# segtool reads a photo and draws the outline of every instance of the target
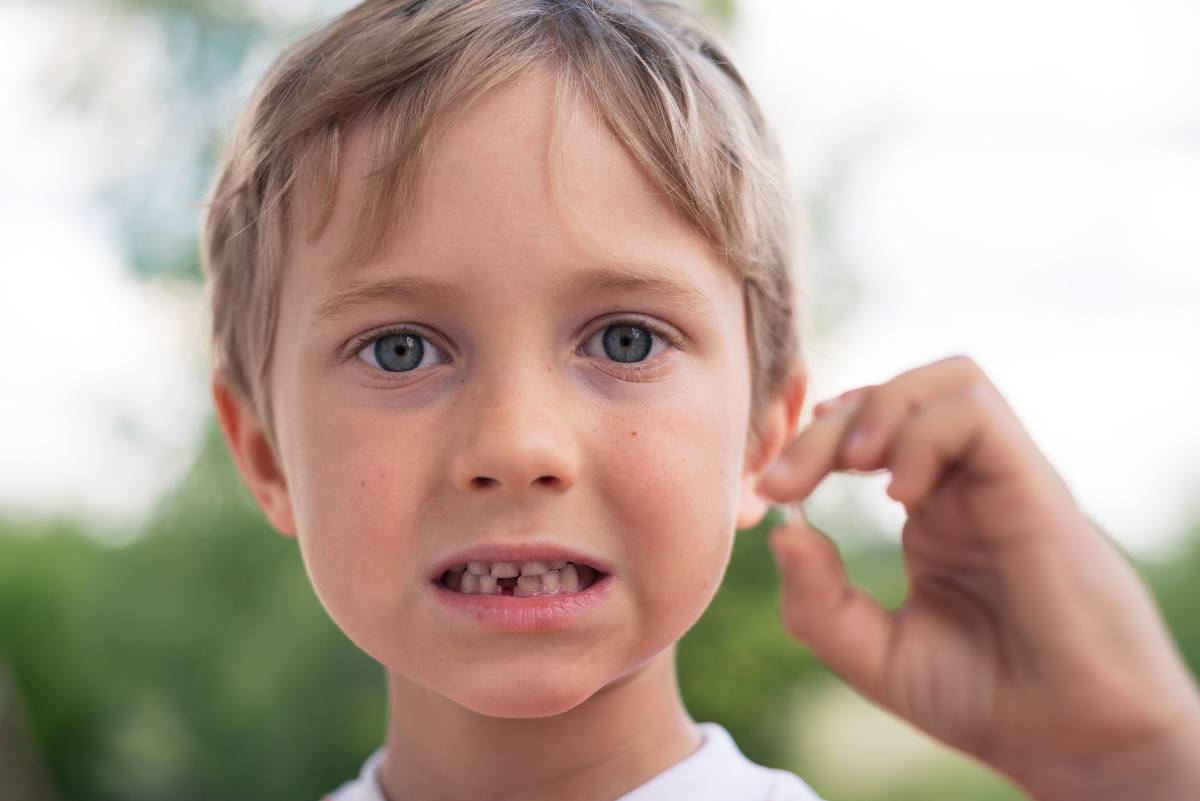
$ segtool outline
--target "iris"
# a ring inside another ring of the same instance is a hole
[[[424,346],[420,337],[414,334],[402,333],[385,336],[376,341],[374,348],[376,358],[380,366],[389,371],[404,371],[413,369],[420,364],[424,353]]]
[[[639,326],[624,324],[620,324],[607,327],[603,337],[603,345],[608,356],[619,362],[636,362],[644,360],[649,352],[652,344],[652,335],[648,330]]]

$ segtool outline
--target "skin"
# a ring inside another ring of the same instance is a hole
[[[903,545],[910,595],[894,614],[849,583],[833,540],[799,519],[771,534],[783,588],[781,612],[786,629],[867,698],[1008,776],[1038,799],[1176,799],[1200,795],[1200,699],[1148,593],[1128,561],[1090,522],[983,372],[966,357],[951,357],[847,394],[793,438],[806,385],[799,366],[766,408],[757,441],[749,438],[749,358],[739,285],[594,116],[582,106],[563,135],[563,159],[551,173],[549,76],[533,72],[468,108],[438,139],[409,215],[383,258],[355,270],[356,281],[422,275],[452,280],[464,296],[454,304],[429,299],[380,301],[318,325],[313,312],[335,289],[331,267],[347,241],[365,166],[361,138],[348,140],[333,220],[318,240],[292,242],[270,372],[280,444],[275,454],[251,409],[216,374],[212,390],[224,434],[247,485],[276,530],[295,537],[317,596],[339,627],[387,670],[390,708],[382,788],[389,799],[614,799],[695,751],[700,734],[678,697],[674,644],[707,607],[727,566],[735,530],[758,523],[770,499],[799,504],[830,471],[894,473],[888,493],[907,508]],[[430,571],[455,550],[486,542],[520,543],[529,537],[559,541],[609,561],[617,581],[604,613],[590,625],[535,635],[492,634],[448,615],[422,594]],[[704,312],[650,292],[562,294],[565,281],[615,260],[633,263],[625,269],[688,282],[708,303]],[[427,363],[408,374],[389,373],[346,349],[355,338],[394,324],[417,324],[428,337]],[[629,311],[675,331],[678,346],[656,345],[637,373],[607,357],[596,335]],[[862,425],[870,433],[863,451],[851,451],[848,436]]]
[[[462,302],[390,299],[352,310],[330,324],[314,323],[314,311],[336,289],[332,266],[348,240],[365,165],[362,136],[349,139],[333,219],[316,242],[293,241],[283,289],[270,376],[277,417],[278,457],[271,453],[260,423],[216,376],[213,395],[239,468],[275,529],[295,536],[317,596],[343,632],[387,669],[390,713],[382,777],[389,799],[613,799],[697,750],[702,736],[679,699],[674,645],[710,603],[727,565],[736,529],[757,524],[768,506],[756,483],[796,426],[805,384],[796,376],[764,415],[758,447],[749,445],[750,371],[740,284],[589,109],[579,105],[564,131],[561,163],[550,158],[553,84],[549,73],[537,72],[485,96],[452,121],[423,170],[415,205],[382,258],[353,271],[358,281],[421,275],[457,284]],[[604,613],[590,625],[537,634],[495,634],[449,614],[426,597],[427,576],[455,550],[488,542],[523,543],[528,538],[564,543],[609,562],[616,581]],[[339,361],[356,336],[406,322],[429,334],[423,365],[406,373],[386,372],[367,352]],[[707,310],[643,290],[563,295],[566,281],[616,262],[641,275],[667,277],[694,288]],[[622,364],[607,356],[600,337],[624,312],[641,314],[677,337],[677,346],[657,342],[642,363]]]

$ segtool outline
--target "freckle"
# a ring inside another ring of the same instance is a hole
[[[632,430],[634,431],[631,431],[631,436],[636,437],[638,434],[636,430]]]

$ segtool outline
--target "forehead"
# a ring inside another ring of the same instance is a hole
[[[368,135],[379,132],[360,127],[348,135],[339,167],[333,215],[315,242],[294,243],[288,272],[308,289],[304,293],[317,305],[383,274],[439,276],[443,283],[470,283],[499,273],[531,283],[545,276],[539,265],[559,265],[563,279],[582,269],[606,267],[631,276],[671,282],[710,297],[731,293],[740,298],[739,284],[717,259],[705,239],[686,220],[586,102],[558,98],[554,74],[540,69],[492,90],[465,107],[452,108],[437,120],[418,171],[411,203],[379,255],[366,264],[341,264],[361,213],[370,155]]]

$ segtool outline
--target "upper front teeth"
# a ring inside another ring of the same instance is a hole
[[[495,578],[515,578],[519,576],[540,576],[551,570],[558,570],[565,569],[567,561],[536,561],[523,563],[499,562],[490,564],[480,561],[472,561],[465,566],[465,570],[477,576],[491,576]],[[450,572],[462,572],[463,566],[456,566]]]
[[[497,563],[490,565],[484,562],[475,561],[448,569],[441,582],[451,589],[468,594],[505,594],[506,588],[509,594],[528,597],[535,595],[574,593],[589,586],[596,579],[596,571],[586,565],[578,565],[565,561],[535,561],[521,564],[519,570],[516,563]]]

